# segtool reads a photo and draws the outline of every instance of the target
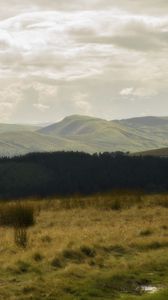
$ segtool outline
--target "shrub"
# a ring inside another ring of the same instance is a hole
[[[0,224],[3,226],[19,228],[27,228],[35,224],[35,217],[34,210],[33,206],[27,205],[19,202],[17,203],[11,204],[7,204],[1,207],[0,214]]]
[[[35,216],[34,207],[29,205],[23,204],[19,202],[17,203],[7,204],[1,207],[0,212],[0,225],[3,226],[10,227],[14,228],[14,238],[15,242],[18,246],[25,247],[27,246],[28,241],[27,232],[27,228],[34,225],[35,221]]]

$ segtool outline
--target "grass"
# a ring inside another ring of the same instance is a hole
[[[123,297],[120,299],[125,300],[167,300],[168,298],[168,290],[164,291],[162,291],[155,294],[150,294],[137,297],[133,297],[129,295],[130,296]]]
[[[97,195],[90,197],[75,197],[68,199],[47,199],[42,201],[32,200],[26,200],[24,205],[33,206],[36,213],[36,224],[28,230],[29,238],[29,243],[26,249],[19,248],[13,242],[13,233],[11,228],[0,227],[1,242],[0,247],[0,299],[19,300],[83,300],[98,299],[148,300],[168,300],[168,229],[167,212],[168,194],[153,195],[131,192],[117,192],[106,195]],[[151,285],[159,288],[158,293],[150,295],[142,294],[141,285]],[[4,209],[6,204],[2,203],[0,209]]]

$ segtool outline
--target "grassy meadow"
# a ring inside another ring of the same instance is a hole
[[[76,197],[65,199],[46,199],[42,200],[32,199],[23,201],[25,207],[33,207],[35,214],[35,224],[28,229],[28,244],[24,247],[18,247],[14,242],[14,228],[1,225],[0,230],[0,300],[74,300],[108,299],[135,300],[168,300],[168,194],[160,194],[150,195],[137,192],[114,192],[110,194],[85,197]],[[143,287],[156,287],[158,291],[152,294],[143,292]],[[7,206],[16,205],[12,202],[7,204],[2,202],[0,206],[0,211],[5,210]]]

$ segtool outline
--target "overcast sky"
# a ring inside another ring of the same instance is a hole
[[[109,119],[124,118],[135,116],[158,115],[168,115],[168,0],[1,0],[0,21],[0,122],[18,123],[23,122],[39,122],[56,121],[68,115],[75,114],[85,114]]]

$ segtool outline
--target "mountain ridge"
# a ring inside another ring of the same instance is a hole
[[[80,115],[71,115],[58,122],[42,127],[30,125],[15,125],[12,130],[12,124],[0,124],[0,156],[8,155],[9,156],[25,154],[31,152],[48,152],[61,150],[70,151],[68,150],[81,151],[92,153],[97,152],[112,152],[119,151],[135,153],[154,149],[164,148],[168,147],[168,117],[141,117],[117,120],[107,120],[95,117]]]

